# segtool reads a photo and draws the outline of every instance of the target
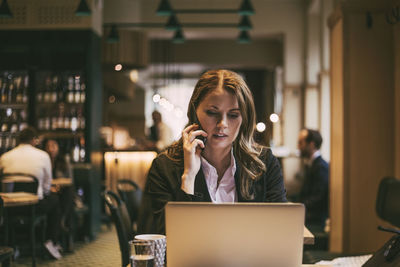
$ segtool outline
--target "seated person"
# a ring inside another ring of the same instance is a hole
[[[151,220],[142,220],[147,224],[139,226],[140,232],[158,233],[165,234],[165,206],[168,201],[201,201],[218,203],[227,202],[286,202],[286,196],[280,164],[269,149],[257,144],[253,138],[256,118],[253,98],[250,90],[243,79],[237,73],[226,70],[213,70],[203,74],[197,83],[188,106],[188,124],[182,132],[182,137],[155,158],[149,171],[142,203],[149,203],[150,207],[144,207],[150,212]]]
[[[61,213],[59,207],[59,199],[58,195],[51,192],[51,184],[52,180],[51,163],[49,155],[45,152],[35,147],[37,144],[38,139],[36,130],[30,126],[20,132],[19,139],[19,145],[1,156],[0,161],[0,168],[3,173],[23,173],[35,176],[38,180],[38,188],[37,192],[39,200],[37,207],[37,212],[40,214],[46,214],[48,219],[47,224],[47,237],[49,238],[44,244],[46,248],[53,257],[57,259],[62,257],[56,244],[59,240],[60,229],[61,225]]]
[[[53,179],[62,178],[72,178],[72,168],[70,163],[68,157],[62,155],[59,151],[59,146],[57,141],[52,139],[46,139],[44,142],[44,148],[50,157],[52,169]],[[64,186],[60,188],[58,187],[53,187],[53,191],[59,194],[60,200],[60,204],[62,213],[62,217],[61,222],[62,230],[68,231],[72,224],[72,212],[74,205],[74,200],[75,194],[73,186]]]

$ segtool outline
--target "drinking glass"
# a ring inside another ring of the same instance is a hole
[[[129,242],[131,249],[131,254],[130,258],[131,264],[132,267],[153,267],[154,265],[154,242],[150,240],[133,240]]]

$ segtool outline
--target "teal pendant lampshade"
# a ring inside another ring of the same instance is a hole
[[[238,26],[239,29],[243,31],[250,30],[252,29],[252,25],[250,20],[248,16],[246,15],[242,16],[242,17]]]
[[[239,12],[240,15],[253,15],[254,13],[254,9],[250,1],[251,0],[243,0],[243,1],[240,7]]]
[[[86,0],[80,0],[79,6],[78,7],[76,11],[75,10],[75,15],[78,16],[90,16],[91,14],[91,9],[90,11],[88,4],[87,6]]]
[[[241,31],[238,38],[238,42],[242,44],[250,43],[251,41],[249,34],[247,31]]]
[[[168,16],[172,15],[173,12],[172,11],[171,5],[170,5],[168,0],[161,0],[161,1],[156,13],[159,16]]]
[[[12,18],[13,16],[9,7],[7,0],[3,0],[0,7],[0,18]]]
[[[116,25],[112,25],[111,28],[109,35],[107,39],[107,43],[117,43],[119,41],[119,37],[117,27]]]
[[[181,29],[178,29],[175,33],[173,38],[172,41],[174,43],[178,44],[180,43],[184,43],[185,41],[185,39],[183,33]]]
[[[168,30],[176,30],[180,29],[180,25],[178,20],[175,15],[171,15],[169,18],[165,27]]]

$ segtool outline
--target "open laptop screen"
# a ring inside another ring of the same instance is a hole
[[[303,245],[304,216],[305,210],[303,204],[293,203],[226,203],[220,204],[192,202],[169,202],[166,206],[167,265],[172,267],[189,266],[272,266],[276,267],[283,266],[301,266]]]

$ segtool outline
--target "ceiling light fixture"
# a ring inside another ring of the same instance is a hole
[[[180,29],[176,30],[176,31],[172,40],[172,42],[176,44],[180,44],[185,42],[185,38],[181,29]]]
[[[107,43],[117,43],[119,41],[119,37],[117,27],[115,24],[111,26],[111,29],[109,34],[107,38]]]
[[[161,0],[161,1],[156,13],[159,16],[169,16],[173,14],[173,12],[170,4],[168,0]]]
[[[241,44],[246,44],[251,42],[251,40],[248,32],[246,31],[241,31],[238,38],[238,42]]]
[[[90,16],[91,14],[91,9],[90,11],[88,4],[87,6],[86,0],[80,0],[79,6],[78,7],[76,11],[75,10],[75,15],[78,16]]]
[[[241,20],[238,26],[239,29],[242,30],[248,30],[252,29],[252,25],[250,20],[248,16],[247,15],[243,15],[245,16],[242,16]]]
[[[240,7],[239,12],[240,15],[253,15],[254,13],[254,9],[250,1],[251,0],[243,0],[243,1]]]
[[[3,0],[3,1],[0,7],[0,18],[12,18],[13,16],[9,7],[7,0]]]
[[[165,26],[166,29],[169,30],[177,30],[181,28],[181,26],[176,16],[175,15],[171,15],[168,20]]]

